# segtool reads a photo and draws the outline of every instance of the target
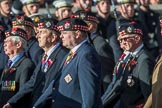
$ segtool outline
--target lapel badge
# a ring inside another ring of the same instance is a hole
[[[45,23],[46,27],[48,27],[48,28],[52,25],[51,22],[50,23],[49,21]]]
[[[65,79],[66,83],[70,83],[72,80],[72,78],[70,74],[69,74],[67,75],[66,75],[64,79]]]
[[[70,27],[70,22],[66,21],[68,22],[65,22],[64,28],[67,29],[71,28]]]
[[[129,33],[132,33],[133,31],[133,29],[130,25],[127,29],[128,34]]]

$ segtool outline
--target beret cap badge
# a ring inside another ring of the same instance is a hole
[[[46,27],[48,27],[48,28],[52,25],[51,22],[50,23],[49,21],[45,23]]]
[[[38,16],[34,18],[34,22],[39,22],[40,20],[40,18]]]
[[[69,29],[70,27],[70,22],[66,21],[64,25],[65,30],[66,29]]]
[[[16,18],[16,22],[19,24],[24,23],[24,17],[22,16],[17,16]]]
[[[133,31],[133,29],[130,25],[127,29],[128,34],[129,33],[132,33]]]
[[[83,19],[87,16],[83,13],[81,13],[80,16],[81,19]]]

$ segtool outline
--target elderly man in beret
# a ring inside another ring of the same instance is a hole
[[[152,92],[147,100],[146,104],[145,104],[144,108],[161,108],[162,106],[162,104],[160,100],[161,100],[162,92],[162,85],[161,87],[162,82],[161,77],[162,79],[162,73],[161,75],[162,67],[162,56],[160,56],[160,58],[156,64],[153,72],[152,81]],[[162,16],[159,17],[160,27],[161,30],[160,33],[162,37]]]
[[[17,108],[21,101],[23,105],[26,108],[31,108],[35,102],[39,97],[45,90],[48,86],[51,81],[54,80],[57,74],[63,59],[66,55],[68,52],[68,50],[61,45],[59,41],[60,32],[58,31],[57,27],[57,23],[58,21],[54,19],[43,19],[39,21],[38,25],[39,31],[37,35],[39,43],[39,46],[43,49],[45,53],[42,55],[42,59],[38,64],[35,70],[34,69],[34,73],[31,78],[23,87],[17,94],[8,101],[8,104],[5,105],[4,108],[7,108],[12,106],[13,108]],[[46,105],[45,103],[45,108],[47,108],[51,105],[47,103]],[[28,99],[29,96],[30,98],[30,100],[23,102],[24,99]],[[39,108],[42,108],[42,106],[39,106]],[[49,103],[51,103],[50,101],[49,99]],[[29,104],[26,103],[29,102]]]
[[[27,17],[28,16],[29,16],[35,13],[38,13],[39,9],[39,1],[37,0],[19,0],[21,1],[23,5],[22,9]]]
[[[122,66],[124,70],[115,74],[120,74],[117,80],[112,89],[109,89],[109,86],[105,93],[102,97],[103,102],[105,106],[105,107],[115,103],[114,107],[116,108],[120,107],[121,108],[142,108],[145,102],[151,91],[151,81],[152,71],[154,67],[155,62],[153,58],[145,48],[143,43],[142,40],[143,33],[142,28],[140,23],[136,22],[132,21],[134,22],[128,22],[120,25],[119,32],[118,40],[119,42],[124,44],[125,46],[124,45],[125,50],[129,51],[131,55],[130,56],[126,63],[125,62]]]
[[[31,60],[25,56],[25,52],[24,51],[27,44],[27,33],[23,30],[19,28],[12,28],[12,30],[10,31],[5,32],[6,38],[4,41],[4,50],[6,55],[8,55],[9,59],[3,72],[1,76],[0,85],[1,89],[0,94],[0,107],[2,108],[5,103],[15,94],[19,91],[22,86],[29,80],[31,75],[33,74],[33,70],[34,68],[33,64]]]
[[[28,42],[26,49],[25,48],[27,56],[34,62],[35,66],[37,65],[41,57],[42,56],[40,56],[43,52],[42,48],[39,47],[38,42],[35,36],[34,24],[32,20],[28,17],[24,16],[16,16],[12,21],[12,26],[15,27],[16,27],[24,29],[27,33],[27,44]]]
[[[59,21],[60,20],[61,20],[65,18],[70,17],[72,13],[72,9],[73,5],[72,6],[73,0],[55,0],[53,3],[54,8],[55,6],[56,12],[55,10],[55,15]]]
[[[69,53],[63,61],[60,71],[61,74],[59,74],[52,84],[53,89],[47,89],[41,97],[42,98],[51,93],[48,93],[52,91],[53,98],[52,100],[52,104],[51,108],[102,108],[101,97],[101,66],[97,53],[93,47],[87,41],[88,26],[87,25],[83,20],[76,18],[68,18],[59,22],[58,27],[61,32],[60,38],[61,38],[63,46],[71,50],[70,51]]]

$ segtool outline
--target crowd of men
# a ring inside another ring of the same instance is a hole
[[[160,4],[160,0],[56,0],[52,1],[48,0],[0,0],[0,108],[162,108],[161,98],[162,96],[162,76],[160,72],[162,71],[162,59],[161,55],[162,51],[162,16],[157,12],[151,9],[150,5]],[[43,15],[39,12],[40,6],[45,5],[48,14]],[[55,10],[52,14],[49,9],[51,2]],[[91,11],[93,5],[96,9],[96,13]],[[115,9],[111,11],[111,5]]]

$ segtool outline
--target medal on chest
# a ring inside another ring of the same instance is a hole
[[[127,85],[130,87],[134,86],[135,82],[133,78],[132,79],[132,75],[128,75],[127,81]]]

